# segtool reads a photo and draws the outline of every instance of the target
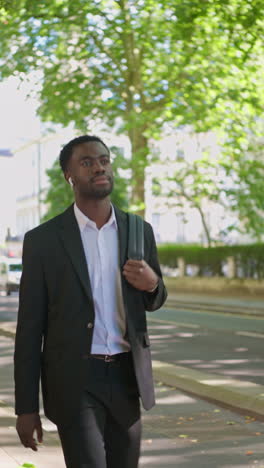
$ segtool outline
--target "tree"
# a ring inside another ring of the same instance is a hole
[[[211,246],[213,241],[210,230],[210,226],[207,221],[206,212],[206,206],[210,203],[215,203],[220,202],[221,194],[220,185],[220,173],[219,166],[214,162],[210,161],[205,157],[192,162],[182,161],[176,163],[177,168],[173,170],[169,169],[170,176],[165,176],[162,182],[160,177],[153,180],[153,189],[154,195],[163,197],[166,201],[165,203],[170,205],[170,207],[176,207],[180,208],[183,215],[186,206],[197,210],[199,214],[208,246]]]
[[[14,73],[24,76],[32,69],[42,71],[39,112],[43,119],[64,124],[74,121],[77,128],[86,131],[89,126],[89,119],[101,119],[110,127],[119,122],[119,130],[127,133],[131,142],[132,198],[135,204],[144,201],[144,170],[151,160],[148,143],[151,136],[159,137],[165,122],[172,121],[177,125],[191,124],[199,130],[205,130],[218,124],[220,116],[230,120],[227,110],[233,103],[236,108],[238,100],[246,104],[242,111],[258,113],[261,108],[258,95],[248,76],[256,76],[261,54],[263,26],[263,0],[90,0],[40,0],[15,0],[15,9],[6,1],[6,7],[0,10],[1,58],[0,75],[2,79]]]
[[[263,155],[260,161],[258,152],[255,154],[250,153],[250,143],[248,151],[236,158],[232,158],[232,164],[224,158],[221,163],[226,173],[231,180],[229,186],[224,187],[226,203],[225,204],[226,208],[236,213],[241,224],[234,226],[230,225],[229,230],[235,229],[243,233],[251,234],[257,241],[263,240],[264,226],[264,193],[263,189],[264,171],[264,160]]]
[[[264,165],[263,152],[260,154],[260,140],[250,141],[249,137],[247,148],[245,145],[243,155],[238,149],[238,145],[234,147],[232,152],[218,154],[213,158],[205,153],[199,158],[192,162],[184,160],[176,162],[176,169],[172,170],[172,166],[170,166],[169,174],[163,178],[153,178],[153,194],[164,198],[170,207],[177,207],[183,210],[188,206],[197,210],[200,216],[208,246],[211,246],[213,241],[220,240],[221,236],[226,235],[230,232],[236,230],[243,234],[250,234],[258,241],[263,240],[264,226],[264,193],[263,189],[264,171]],[[207,220],[206,212],[217,206],[222,206],[227,214],[233,213],[236,220],[219,231],[218,239],[213,239],[210,230],[210,224]]]
[[[56,160],[51,168],[46,171],[49,178],[49,187],[43,202],[47,205],[48,209],[45,215],[42,219],[43,222],[59,214],[67,208],[74,200],[72,188],[66,182],[58,160]],[[112,202],[121,209],[127,210],[129,205],[128,200],[129,199],[128,186],[126,178],[120,174],[120,170],[127,171],[128,167],[127,161],[124,158],[117,147],[111,147],[110,149],[113,157],[112,165],[114,177],[114,189],[111,198]]]

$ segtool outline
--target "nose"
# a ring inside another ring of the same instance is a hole
[[[96,172],[100,171],[101,172],[105,172],[105,169],[102,163],[99,159],[95,159],[94,161],[93,159],[93,170]]]

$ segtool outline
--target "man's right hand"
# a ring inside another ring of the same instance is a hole
[[[21,443],[26,447],[30,448],[34,451],[37,451],[37,442],[42,443],[43,438],[43,434],[41,421],[40,417],[38,413],[30,413],[28,414],[22,414],[17,417],[16,429],[20,439]],[[37,441],[33,436],[35,431],[37,435]]]

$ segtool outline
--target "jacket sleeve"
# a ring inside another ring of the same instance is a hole
[[[41,257],[37,244],[31,231],[27,233],[24,240],[22,261],[23,267],[19,295],[19,305],[15,345],[14,363],[15,365],[15,398],[16,402],[15,407],[16,414],[30,413],[39,411],[39,388],[42,344],[47,310],[47,294]]]
[[[155,240],[152,228],[150,224],[145,222],[144,224],[145,228],[145,240],[144,238],[145,246],[145,260],[158,276],[159,280],[157,289],[152,293],[144,292],[144,301],[145,307],[147,311],[153,311],[159,309],[164,303],[167,297],[167,293],[162,277],[162,275],[158,259],[157,249]]]

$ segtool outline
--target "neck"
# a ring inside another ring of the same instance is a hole
[[[111,198],[107,197],[101,200],[83,200],[76,197],[75,201],[78,208],[90,219],[95,222],[98,229],[99,229],[109,220],[111,213],[111,208],[110,199]]]

